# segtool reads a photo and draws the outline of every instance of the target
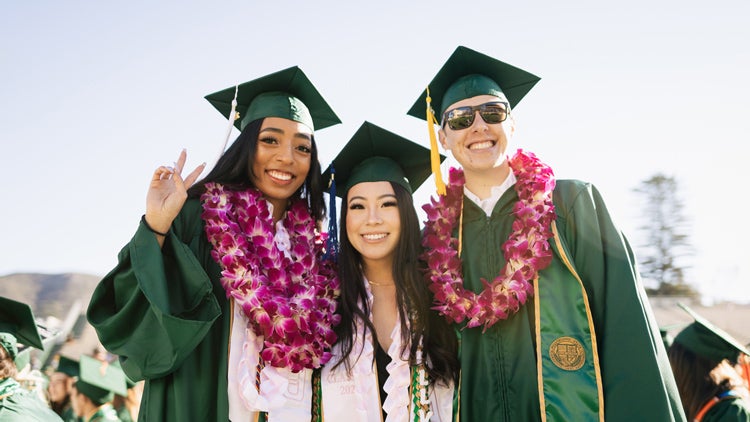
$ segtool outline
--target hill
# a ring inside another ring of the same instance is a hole
[[[15,300],[29,304],[37,317],[47,317],[51,316],[63,320],[73,305],[78,301],[83,305],[84,309],[88,303],[95,287],[101,277],[87,274],[72,273],[58,274],[18,273],[0,277],[0,295]]]

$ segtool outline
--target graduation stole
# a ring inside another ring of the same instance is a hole
[[[339,286],[336,272],[330,262],[323,260],[325,238],[315,231],[315,219],[311,217],[305,201],[300,199],[291,203],[283,220],[284,227],[289,235],[288,255],[276,245],[272,219],[267,202],[259,190],[251,189],[240,191],[229,190],[217,183],[207,183],[205,192],[201,197],[207,238],[213,247],[210,255],[222,267],[221,282],[227,293],[248,317],[248,324],[255,334],[264,337],[264,347],[260,354],[263,360],[276,367],[288,368],[294,372],[319,367],[331,359],[330,349],[336,339],[333,328],[341,318],[335,312]]]
[[[500,273],[491,283],[482,279],[485,289],[479,294],[464,289],[460,258],[461,238],[461,225],[464,179],[462,170],[450,168],[448,192],[422,207],[427,215],[422,243],[425,249],[421,257],[428,265],[426,276],[430,289],[435,296],[435,310],[457,324],[468,318],[466,326],[470,329],[481,325],[486,329],[517,312],[533,292],[532,281],[537,277],[538,271],[548,266],[553,258],[548,239],[552,237],[550,227],[555,218],[552,194],[555,184],[555,179],[551,168],[536,158],[535,154],[519,150],[508,162],[517,180],[515,186],[519,199],[514,208],[513,232],[502,246],[506,263]],[[459,233],[458,239],[451,236],[457,225]]]

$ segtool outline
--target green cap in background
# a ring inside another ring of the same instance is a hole
[[[336,195],[343,198],[351,187],[359,183],[366,182],[387,181],[396,183],[404,187],[409,193],[413,193],[431,174],[430,165],[430,149],[427,148],[369,122],[365,121],[335,158],[323,174],[323,179],[329,182],[331,175],[331,165],[335,171],[335,179],[336,185],[344,189],[337,189]],[[446,157],[441,156],[441,162]]]
[[[431,106],[436,112],[436,119],[440,120],[447,107],[456,102],[464,99],[487,94],[506,98],[512,108],[530,91],[540,78],[528,72],[463,46],[459,46],[449,58],[428,86],[431,99]],[[424,90],[418,99],[408,112],[409,115],[426,120],[426,104],[427,90]]]
[[[91,399],[95,403],[100,404],[113,400],[114,394],[127,395],[126,376],[120,367],[109,363],[100,361],[90,356],[82,355],[80,359],[80,372],[76,387],[79,392]]]
[[[260,118],[269,117],[279,117],[289,119],[306,125],[312,130],[319,130],[342,122],[300,68],[295,66],[236,86],[237,100],[236,111],[239,117],[235,122],[235,126],[241,131],[251,122]],[[225,117],[229,117],[232,109],[232,104],[235,94],[234,86],[204,97]]]
[[[71,377],[78,377],[80,374],[80,363],[76,360],[60,355],[58,359],[57,367],[55,371],[58,372],[63,373]]]
[[[695,321],[682,330],[674,339],[674,343],[678,343],[695,354],[718,363],[724,359],[728,360],[735,363],[740,352],[750,356],[750,351],[728,333],[717,327],[705,319],[683,304],[678,305],[691,315]]]
[[[0,297],[0,343],[9,353],[11,357],[15,360],[19,352],[25,352],[25,348],[32,347],[43,350],[43,345],[31,308],[26,304],[9,299],[4,297]],[[19,348],[17,343],[20,343],[23,347]]]

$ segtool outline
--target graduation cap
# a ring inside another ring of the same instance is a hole
[[[43,350],[43,344],[31,309],[27,304],[15,301],[4,297],[0,297],[0,343],[8,352],[11,358],[16,359],[20,353],[25,352],[27,348],[32,347]],[[20,349],[18,343],[22,344]]]
[[[739,353],[750,355],[750,351],[728,333],[717,327],[685,305],[677,304],[692,316],[695,321],[682,330],[674,339],[674,343],[678,343],[687,349],[699,356],[718,362],[727,359],[732,362],[735,362]]]
[[[428,86],[432,107],[441,116],[448,106],[458,101],[476,96],[485,94],[505,97],[513,108],[527,94],[541,78],[521,69],[463,46],[459,46],[449,58]],[[407,113],[410,115],[425,120],[427,119],[425,106],[427,95],[426,89]]]
[[[481,95],[491,95],[507,99],[512,109],[530,91],[540,78],[528,72],[463,46],[459,46],[448,59],[416,101],[407,114],[427,121],[431,148],[433,152],[432,170],[435,175],[437,190],[440,195],[446,193],[439,166],[436,160],[437,142],[433,127],[449,106],[461,100]]]
[[[335,182],[338,187],[344,187],[335,192],[337,196],[343,198],[351,187],[359,183],[366,182],[385,181],[394,182],[405,188],[409,193],[413,193],[430,175],[430,150],[427,148],[369,122],[365,121],[335,158],[323,174],[323,180],[330,180],[332,172],[335,171]],[[441,156],[441,162],[446,157]]]
[[[80,374],[80,363],[73,359],[60,355],[58,359],[57,367],[55,372],[63,373],[71,377],[78,377]]]
[[[260,118],[269,117],[279,117],[288,119],[307,125],[311,130],[322,129],[340,123],[340,120],[301,69],[295,66],[205,96],[208,101],[225,117],[229,117],[241,132],[249,123]],[[235,121],[236,114],[232,111],[239,113],[239,118]],[[236,109],[232,104],[236,97]]]
[[[82,355],[80,361],[80,372],[78,381],[76,383],[77,390],[96,403],[100,404],[113,400],[114,394],[127,395],[126,378],[125,374],[119,366],[98,360],[90,356]]]

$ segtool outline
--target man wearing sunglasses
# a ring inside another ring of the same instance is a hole
[[[435,308],[454,323],[460,338],[461,379],[456,390],[458,421],[685,421],[671,369],[627,240],[614,225],[595,186],[576,180],[555,180],[552,169],[532,153],[512,147],[513,109],[539,80],[537,76],[462,46],[457,49],[430,83],[408,114],[428,120],[434,149],[437,143],[432,130],[439,124],[438,141],[450,152],[463,169],[451,171],[447,188],[443,186],[438,164],[433,165],[439,194],[435,202],[426,206],[428,219],[424,231],[426,280],[435,296]]]

